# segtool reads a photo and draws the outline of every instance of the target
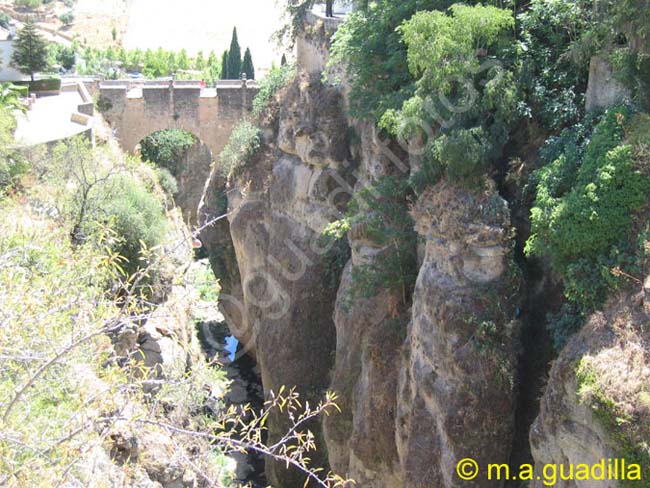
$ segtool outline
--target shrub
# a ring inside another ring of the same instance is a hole
[[[526,94],[526,111],[546,128],[557,129],[578,123],[584,114],[584,95],[587,85],[590,53],[586,52],[586,42],[582,42],[580,58],[576,59],[576,41],[582,37],[593,25],[593,3],[580,0],[558,1],[554,0],[533,0],[528,8],[519,16],[521,61],[521,85]]]
[[[13,148],[13,138],[12,134],[15,127],[15,121],[11,113],[7,108],[0,106],[0,196],[2,196],[6,189],[13,187],[21,176],[26,172],[29,166],[27,162],[20,153],[16,152]]]
[[[130,172],[128,167],[114,160],[108,152],[92,148],[86,139],[79,137],[69,141],[59,143],[43,163],[43,171],[52,186],[51,192],[59,214],[70,227],[70,234],[75,243],[99,242],[105,236],[107,228],[111,230],[112,237],[110,247],[128,261],[123,268],[127,274],[132,274],[140,267],[142,251],[157,246],[162,240],[165,228],[165,218],[161,202],[147,187]]]
[[[408,211],[408,198],[409,190],[407,181],[393,176],[387,176],[382,178],[372,186],[363,189],[353,196],[345,219],[329,225],[324,234],[331,239],[341,239],[354,226],[362,230],[365,238],[370,240],[382,249],[371,263],[359,264],[352,269],[353,285],[350,290],[349,302],[359,298],[369,298],[375,296],[380,290],[390,290],[401,296],[404,306],[410,299],[417,275],[416,238],[413,220]]]
[[[49,78],[45,79],[37,80],[30,82],[29,86],[31,92],[56,92],[60,91],[61,87],[61,78]]]
[[[153,248],[161,243],[166,227],[166,222],[160,201],[127,174],[115,176],[103,189],[103,212],[110,228],[114,231],[117,237],[113,250],[127,260],[124,269],[128,275],[133,274],[143,264],[141,259],[143,250]]]
[[[645,111],[650,110],[650,55],[636,52],[629,48],[620,48],[614,50],[610,55],[610,59],[613,65],[615,74],[623,84],[629,88],[632,94],[633,100],[638,107]]]
[[[52,59],[52,64],[58,64],[66,70],[71,70],[74,66],[76,62],[76,53],[74,48],[58,44],[52,44],[50,47],[50,55]]]
[[[69,11],[64,13],[59,16],[59,20],[66,26],[71,25],[74,21],[74,15],[72,11]]]
[[[171,196],[175,196],[179,192],[178,183],[175,177],[171,173],[168,169],[164,168],[157,168],[156,173],[159,183],[165,192]]]
[[[220,286],[214,273],[207,260],[197,263],[193,279],[193,286],[199,293],[200,299],[204,301],[215,302],[219,299]]]
[[[98,111],[102,113],[108,111],[112,109],[112,102],[108,98],[101,95],[94,97],[94,103],[95,107]]]
[[[586,354],[580,360],[575,367],[576,391],[580,403],[588,407],[610,437],[617,456],[628,464],[636,464],[640,467],[639,480],[646,479],[650,474],[650,452],[647,442],[647,424],[640,419],[631,416],[629,412],[631,411],[630,405],[623,402],[618,402],[606,391],[614,385],[604,384],[592,358]],[[639,482],[628,479],[623,479],[619,486],[626,488],[633,488],[639,485]],[[633,402],[637,398],[631,398],[627,401]]]
[[[170,171],[173,175],[177,176],[180,171],[179,164],[186,151],[197,142],[193,135],[185,131],[177,129],[169,129],[156,132],[146,137],[141,143],[141,150],[142,158]]]
[[[275,94],[279,90],[290,83],[290,82],[295,76],[295,68],[288,65],[286,65],[279,68],[273,68],[259,84],[259,91],[253,102],[253,114],[256,118],[264,111]]]
[[[43,3],[43,1],[41,0],[15,0],[15,2],[16,6],[28,8],[33,9],[40,7]]]
[[[650,189],[650,176],[640,168],[635,156],[635,149],[625,138],[627,128],[631,126],[631,112],[626,109],[614,109],[607,112],[591,131],[580,125],[552,142],[546,153],[554,158],[534,175],[537,187],[535,203],[531,211],[532,234],[526,245],[526,254],[550,257],[553,268],[563,277],[566,297],[578,305],[581,310],[591,310],[601,305],[609,290],[623,284],[626,275],[635,275],[636,263],[641,253],[630,233],[637,220],[636,214],[647,202]]]
[[[221,173],[226,177],[235,175],[257,151],[260,147],[261,139],[260,132],[258,128],[248,121],[244,121],[237,126],[233,131],[228,142],[219,157]]]

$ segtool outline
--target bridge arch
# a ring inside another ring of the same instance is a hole
[[[193,224],[197,223],[197,211],[206,181],[209,179],[214,155],[210,147],[195,134],[176,127],[172,129],[156,130],[142,138],[134,147],[133,152],[139,152],[144,160],[148,160],[160,167],[169,170],[176,180],[178,188],[173,196],[176,204],[181,210],[185,220]],[[157,148],[165,146],[170,147],[176,146],[177,150],[170,158],[159,152]],[[184,134],[171,133],[171,131],[180,131]]]

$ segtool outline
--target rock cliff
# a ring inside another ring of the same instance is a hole
[[[313,426],[324,446],[315,460],[352,479],[363,488],[504,487],[504,481],[488,480],[484,472],[470,482],[459,479],[455,468],[460,458],[474,458],[480,466],[529,458],[512,452],[515,438],[524,439],[536,410],[536,396],[519,422],[515,422],[522,366],[520,343],[521,320],[541,322],[542,305],[525,314],[520,308],[525,296],[542,297],[538,282],[552,282],[538,279],[525,291],[514,251],[517,244],[509,207],[491,177],[469,190],[442,181],[418,196],[410,192],[379,195],[377,200],[393,200],[409,211],[398,218],[412,235],[412,250],[397,246],[371,229],[377,211],[362,202],[336,246],[323,237],[329,224],[344,217],[348,204],[386,179],[407,180],[419,164],[395,142],[385,142],[374,126],[347,117],[346,85],[336,86],[323,81],[322,70],[327,60],[327,43],[332,27],[316,24],[298,43],[298,75],[291,84],[278,92],[258,122],[263,143],[257,153],[227,177],[214,168],[198,213],[201,225],[227,215],[203,229],[202,238],[223,288],[221,306],[230,328],[258,361],[266,394],[294,385],[311,402],[327,389],[337,392],[341,413],[324,418],[322,426]],[[624,391],[608,391],[617,373],[606,365],[615,360],[623,375],[647,375],[647,335],[636,319],[621,323],[614,311],[596,316],[555,363],[530,440],[536,463],[586,462],[613,455],[623,438],[613,436],[594,416],[600,394],[608,393],[627,420],[647,414],[647,396],[639,385],[627,385]],[[386,256],[401,252],[413,252],[413,282],[386,282],[384,286],[359,293],[359,276],[368,268],[382,271]],[[302,486],[302,482],[281,467],[267,463],[268,480],[278,487]],[[625,435],[625,449],[635,445],[643,435],[633,430]],[[279,419],[271,419],[270,438],[275,440],[283,428]],[[546,358],[535,373],[535,382],[546,372]],[[595,374],[605,382],[603,387],[589,383]],[[633,340],[634,347],[622,346],[625,337]],[[627,312],[629,318],[642,312]]]
[[[303,72],[275,98],[260,124],[263,142],[256,156],[226,180],[215,168],[204,195],[198,217],[203,225],[225,213],[229,216],[204,229],[202,237],[223,287],[221,306],[232,330],[257,358],[266,393],[293,385],[310,400],[328,389],[337,392],[342,413],[325,419],[323,435],[327,446],[327,461],[336,472],[349,475],[364,487],[456,486],[455,465],[458,456],[490,456],[491,462],[507,462],[512,435],[516,384],[513,361],[516,357],[518,328],[514,316],[518,295],[516,267],[512,264],[510,223],[507,205],[494,190],[468,191],[443,185],[421,196],[412,211],[423,250],[415,291],[378,290],[370,296],[351,299],[356,267],[375,264],[379,256],[396,250],[372,238],[361,218],[337,246],[325,246],[322,234],[328,224],[340,218],[351,195],[390,175],[408,176],[410,162],[396,144],[387,148],[372,126],[346,119],[344,91],[322,83],[320,73]],[[287,486],[296,480],[271,464],[266,468],[271,482]],[[279,435],[281,425],[271,423],[271,437]]]
[[[592,466],[604,461],[626,459],[627,464],[636,463],[642,466],[642,478],[647,481],[648,469],[647,439],[650,434],[650,396],[646,390],[650,380],[650,341],[649,326],[650,296],[646,285],[643,292],[635,296],[626,295],[615,299],[604,311],[594,314],[581,332],[573,338],[554,363],[541,404],[541,411],[530,431],[530,441],[537,467],[540,472],[544,464],[586,464]],[[588,487],[593,485],[591,480],[559,480],[556,486],[564,488]],[[620,486],[614,480],[602,486]],[[544,485],[539,481],[535,487]]]

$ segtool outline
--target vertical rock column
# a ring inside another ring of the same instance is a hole
[[[461,480],[456,473],[456,465],[462,458],[472,458],[484,467],[489,463],[508,463],[514,426],[515,384],[518,326],[514,319],[518,294],[518,274],[512,261],[509,214],[506,202],[492,190],[471,191],[441,183],[421,196],[414,210],[418,232],[426,241],[426,250],[414,293],[412,315],[399,383],[397,428],[398,450],[403,472],[404,486],[411,488],[450,487],[496,487],[495,481],[487,481],[484,472],[472,481]]]

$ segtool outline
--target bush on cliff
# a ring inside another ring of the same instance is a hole
[[[161,242],[165,227],[165,220],[162,205],[158,198],[134,177],[134,168],[116,161],[106,151],[92,148],[87,140],[77,137],[71,141],[59,143],[40,165],[52,187],[51,191],[59,214],[70,228],[70,233],[74,242],[81,243],[89,241],[99,243],[104,238],[107,228],[111,231],[110,247],[127,261],[122,264],[128,276],[147,263],[141,260],[143,251],[156,246]]]
[[[219,156],[220,171],[226,177],[235,175],[259,149],[261,142],[260,130],[249,121],[244,121],[237,126],[233,131],[228,142]]]
[[[273,97],[280,89],[289,84],[291,80],[295,77],[295,68],[285,64],[279,68],[275,67],[259,82],[259,91],[253,101],[253,117],[259,117],[266,108]]]
[[[578,305],[581,310],[588,311],[601,306],[609,291],[617,288],[630,279],[641,279],[640,261],[647,251],[647,220],[640,212],[649,201],[650,187],[647,153],[649,138],[639,127],[648,127],[647,116],[635,115],[627,108],[609,110],[597,123],[587,121],[563,132],[561,136],[550,141],[543,154],[548,163],[534,175],[536,186],[536,198],[531,213],[532,234],[526,245],[526,254],[549,257],[553,267],[563,278],[567,298]]]
[[[13,138],[12,134],[15,127],[15,120],[8,108],[0,105],[0,197],[7,191],[17,184],[18,180],[27,170],[28,164],[24,157],[17,151],[13,147]]]

